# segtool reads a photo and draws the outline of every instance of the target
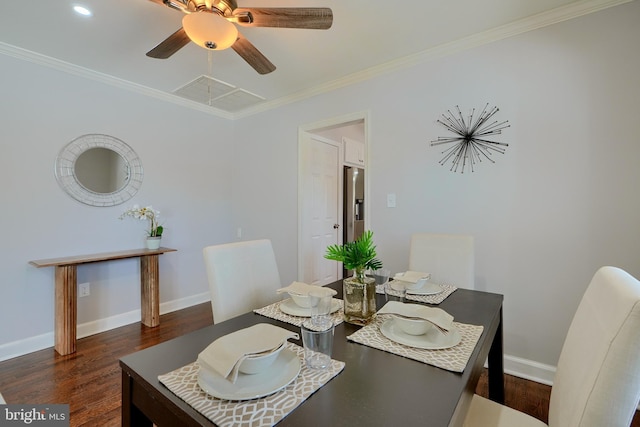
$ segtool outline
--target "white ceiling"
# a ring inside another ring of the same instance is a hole
[[[328,30],[314,30],[240,27],[241,32],[278,68],[268,75],[259,75],[231,49],[211,53],[211,75],[216,79],[259,96],[260,104],[243,111],[257,110],[304,97],[404,66],[499,39],[622,3],[629,0],[413,0],[392,4],[376,0],[238,0],[238,7],[331,7],[334,15],[333,26]],[[0,52],[71,70],[75,72],[163,96],[210,72],[209,52],[191,43],[166,60],[148,58],[145,53],[181,27],[182,13],[146,0],[35,0],[30,2],[4,0],[0,17]],[[94,13],[90,18],[73,13],[72,5],[84,5]],[[244,112],[231,105],[229,119]]]

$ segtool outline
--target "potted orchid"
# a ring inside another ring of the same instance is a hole
[[[160,242],[164,227],[158,223],[160,212],[155,210],[154,210],[152,206],[140,207],[138,205],[134,205],[121,214],[120,219],[123,219],[127,217],[131,217],[135,219],[144,220],[149,220],[149,228],[147,231],[147,247],[150,249],[158,249],[160,245]]]

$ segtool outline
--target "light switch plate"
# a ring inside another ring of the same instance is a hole
[[[394,193],[391,193],[387,194],[387,207],[391,208],[395,208],[396,206],[396,194]]]

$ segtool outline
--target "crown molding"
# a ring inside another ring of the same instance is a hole
[[[142,85],[77,65],[21,48],[0,41],[0,53],[70,74],[96,81],[150,97],[158,99],[216,116],[227,119],[234,119],[233,114],[165,92]]]
[[[188,100],[181,97],[66,62],[7,44],[0,41],[0,53],[110,85],[226,119],[233,120],[246,117],[329,92],[334,90],[417,65],[541,28],[633,1],[635,0],[581,0],[489,30],[430,48],[420,52],[348,75],[321,85],[270,101],[263,102],[258,105],[233,113]]]
[[[276,108],[305,99],[380,76],[455,54],[464,51],[531,31],[629,2],[635,0],[588,0],[586,1],[577,1],[564,6],[521,19],[508,24],[450,42],[435,46],[426,50],[372,67],[303,91],[284,97],[263,103],[236,113],[235,118],[245,117]]]

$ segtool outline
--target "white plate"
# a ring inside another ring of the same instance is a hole
[[[311,313],[310,308],[305,308],[301,307],[294,302],[290,297],[280,303],[279,307],[281,311],[285,313],[293,316],[302,317],[311,317]],[[341,301],[334,298],[332,301],[331,309],[331,313],[338,311],[341,307]]]
[[[232,383],[216,372],[211,371],[200,368],[198,376],[198,385],[208,394],[219,399],[234,400],[248,400],[263,397],[271,394],[283,388],[292,382],[300,372],[301,364],[297,354],[286,348],[281,351],[279,356],[267,370],[261,373],[250,375],[239,373],[236,382]]]
[[[446,335],[441,333],[435,328],[430,328],[426,334],[422,335],[410,335],[403,332],[393,320],[395,319],[391,318],[384,321],[380,328],[381,333],[389,339],[395,342],[412,347],[423,349],[428,349],[432,350],[439,349],[444,349],[456,346],[461,340],[461,336],[458,330],[454,327]]]
[[[421,288],[417,289],[407,289],[405,293],[412,295],[434,295],[443,292],[443,288],[437,284],[428,282]]]

